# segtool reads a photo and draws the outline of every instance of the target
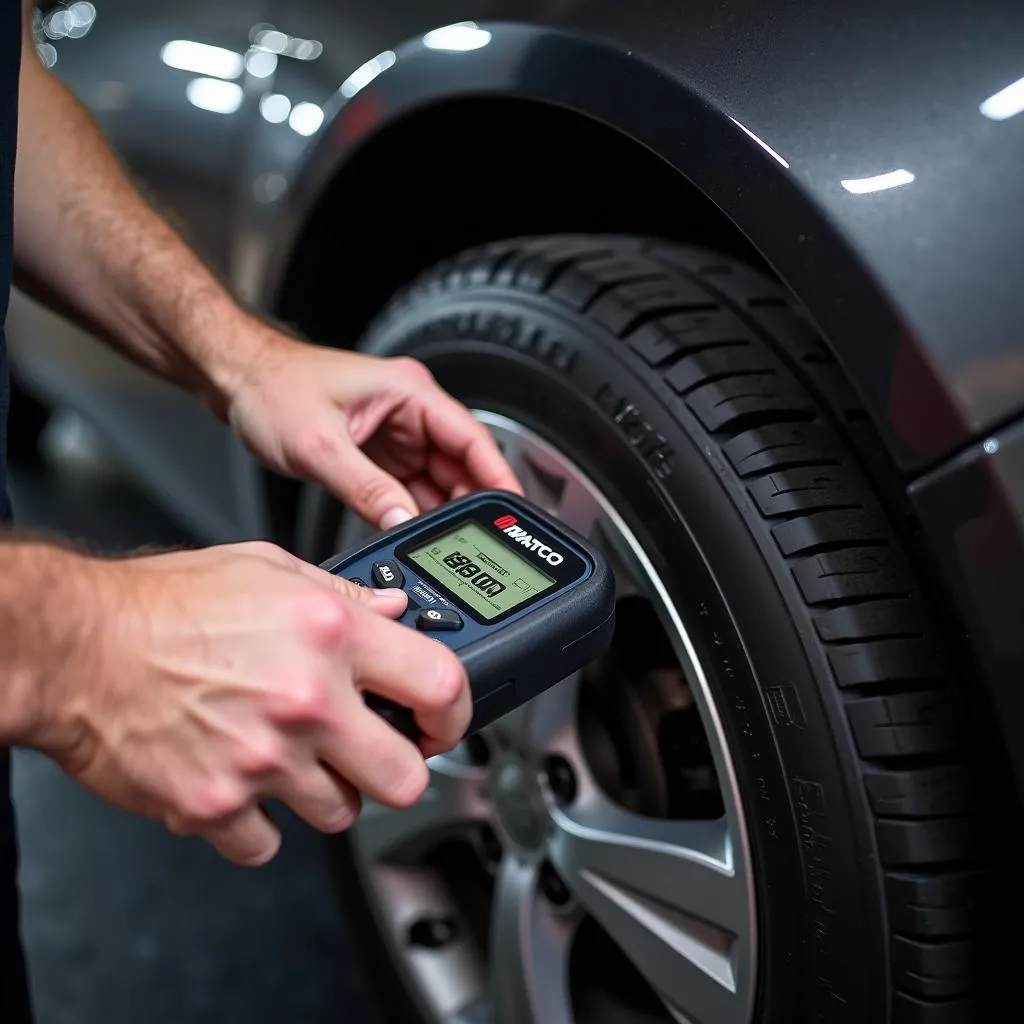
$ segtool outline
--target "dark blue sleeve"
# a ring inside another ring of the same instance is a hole
[[[7,416],[9,400],[9,379],[6,347],[2,326],[6,318],[13,267],[13,192],[18,110],[18,88],[21,48],[21,12],[18,0],[0,0],[0,520],[9,518],[6,473]],[[8,1024],[28,1024],[31,1018],[25,963],[20,940],[20,912],[17,885],[18,853],[14,812],[11,797],[11,759],[9,750],[0,749],[0,1020]]]

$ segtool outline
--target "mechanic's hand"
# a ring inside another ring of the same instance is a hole
[[[319,347],[274,335],[228,402],[228,418],[253,452],[280,473],[318,481],[367,522],[385,530],[417,514],[478,489],[494,488],[521,492],[520,485],[486,428],[436,384],[426,366],[409,358],[384,359]]]
[[[360,812],[360,791],[393,808],[415,804],[428,785],[425,757],[454,747],[469,725],[472,705],[463,666],[446,647],[390,620],[405,611],[407,597],[399,591],[378,592],[353,586],[268,544],[256,543],[114,561],[88,560],[95,611],[92,638],[68,654],[44,719],[49,723],[38,747],[57,759],[72,777],[121,808],[161,820],[176,834],[202,834],[228,858],[245,865],[261,865],[276,855],[281,835],[259,806],[259,798],[280,798],[320,831],[340,832],[352,825]],[[420,750],[364,705],[363,690],[373,691],[412,708],[425,737]]]

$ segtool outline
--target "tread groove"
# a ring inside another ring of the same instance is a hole
[[[637,315],[616,332],[621,339],[625,339],[648,324],[676,314],[694,314],[716,310],[717,306],[704,304],[682,304],[678,305],[670,305],[652,310],[649,310]]]
[[[716,431],[709,431],[714,436],[725,438],[731,438],[744,431],[765,427],[777,424],[790,424],[800,422],[811,422],[813,418],[812,414],[800,415],[791,410],[787,411],[780,410],[776,411],[767,409],[757,411],[751,410],[738,415],[730,423],[728,429],[720,429]]]
[[[581,315],[585,315],[591,311],[593,307],[607,295],[613,292],[619,286],[617,282],[612,281],[601,284],[594,293],[588,297],[578,311]]]
[[[734,379],[746,376],[759,376],[759,371],[724,371],[704,376],[700,381],[684,387],[680,387],[677,392],[681,397],[685,397],[692,392],[704,386],[713,384],[728,379]],[[687,357],[691,353],[684,353],[683,355]]]

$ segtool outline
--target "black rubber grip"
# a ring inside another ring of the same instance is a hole
[[[366,705],[378,714],[394,728],[413,742],[418,744],[422,734],[415,720],[413,712],[409,709],[372,693],[365,696]]]

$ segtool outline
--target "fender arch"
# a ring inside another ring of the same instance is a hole
[[[717,244],[766,266],[800,298],[856,388],[896,465],[907,473],[921,470],[970,438],[969,424],[939,378],[924,345],[901,315],[897,303],[784,158],[689,83],[637,55],[596,40],[532,25],[481,22],[452,27],[452,46],[433,33],[392,50],[356,72],[326,107],[324,125],[290,184],[258,278],[256,304],[294,321],[310,288],[323,288],[315,269],[326,261],[316,242],[329,232],[332,267],[356,268],[366,259],[379,264],[391,246],[417,247],[431,219],[402,223],[384,203],[399,192],[421,210],[431,202],[429,165],[467,167],[478,177],[489,172],[474,156],[474,124],[484,124],[487,107],[554,112],[578,125],[588,124],[620,140],[649,173],[664,172],[652,194],[663,195],[665,174],[678,184],[681,206],[696,213],[697,231],[683,240]],[[454,133],[465,138],[466,154],[442,158],[421,126],[448,118],[448,145]],[[648,226],[616,223],[617,230],[646,231]],[[346,334],[360,325],[358,312],[343,326]],[[512,141],[528,148],[537,138],[529,135]],[[445,243],[460,249],[465,239],[457,235]]]

